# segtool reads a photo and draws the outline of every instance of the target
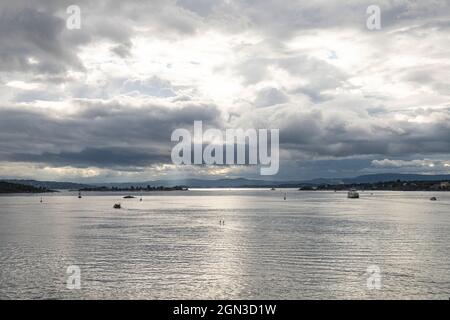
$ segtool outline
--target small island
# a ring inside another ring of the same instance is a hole
[[[43,193],[56,192],[43,187],[36,187],[22,184],[0,181],[0,194],[21,193]]]

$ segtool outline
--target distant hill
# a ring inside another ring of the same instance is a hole
[[[337,178],[324,178],[302,181],[289,181],[261,180],[240,178],[234,179],[225,179],[207,180],[209,179],[162,180],[128,183],[120,183],[98,184],[102,186],[111,187],[128,188],[132,186],[136,187],[157,186],[171,187],[178,186],[186,186],[192,188],[225,188],[248,187],[289,187],[312,186],[325,185],[323,184],[333,185],[359,183],[370,183],[396,181],[398,180],[405,181],[450,181],[450,175],[430,175],[408,174],[372,174],[370,175],[364,175],[352,178],[345,178],[341,179]]]
[[[450,175],[431,175],[409,174],[396,174],[386,173],[384,174],[378,174],[364,175],[353,178],[342,179],[343,183],[368,183],[387,182],[400,180],[401,181],[450,181]]]
[[[20,184],[1,181],[0,182],[0,193],[37,193],[52,192],[52,191],[45,188],[34,187],[32,186]]]
[[[363,175],[351,178],[323,178],[301,181],[290,181],[262,180],[241,178],[231,179],[184,179],[160,180],[137,182],[84,184],[65,182],[26,180],[3,180],[4,182],[17,183],[19,184],[56,190],[70,190],[89,189],[93,187],[101,187],[127,189],[134,187],[146,188],[147,186],[156,187],[164,187],[169,188],[177,186],[185,186],[191,188],[254,188],[263,187],[268,188],[272,187],[279,188],[295,188],[307,186],[354,184],[372,183],[398,181],[450,181],[450,175],[431,175],[409,174],[398,174],[385,173],[381,174],[375,174]]]
[[[42,188],[56,190],[77,190],[82,189],[90,186],[91,185],[66,182],[45,181],[27,180],[20,180],[15,179],[11,180],[2,180],[0,181],[23,185],[30,186],[38,188]]]

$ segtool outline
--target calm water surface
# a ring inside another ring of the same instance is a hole
[[[124,194],[87,194],[81,199],[70,193],[45,195],[41,205],[39,196],[0,196],[0,298],[49,299],[175,299],[375,299],[449,299],[450,292],[450,193],[390,192],[361,193],[361,199],[347,199],[345,193],[287,191],[287,201],[283,200],[284,191],[254,190],[194,190],[185,192],[144,193],[143,201],[121,199]],[[67,268],[70,264],[81,268],[81,290],[66,289]],[[367,267],[377,265],[381,271],[381,290],[367,289]],[[124,209],[116,210],[111,207],[120,200]],[[438,202],[429,201],[430,196],[438,196]],[[218,224],[221,219],[225,220],[225,226]]]

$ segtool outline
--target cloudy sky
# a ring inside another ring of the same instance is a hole
[[[280,173],[274,179],[306,179],[320,177],[340,177],[379,172],[450,173],[450,1],[446,0],[350,0],[284,1],[193,0],[107,1],[26,1],[16,0],[0,2],[0,177],[46,179],[73,181],[130,181],[187,177],[260,177],[258,168],[241,166],[204,167],[174,166],[170,159],[172,131],[177,128],[191,128],[195,120],[202,120],[206,126],[216,128],[280,128]],[[381,30],[369,30],[366,25],[368,5],[378,5],[381,9]],[[81,28],[72,30],[66,27],[67,7],[74,4],[81,8]]]

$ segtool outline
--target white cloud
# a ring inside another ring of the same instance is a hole
[[[6,83],[6,86],[13,88],[24,90],[35,90],[39,88],[39,84],[35,83],[29,83],[22,81],[10,81]]]

